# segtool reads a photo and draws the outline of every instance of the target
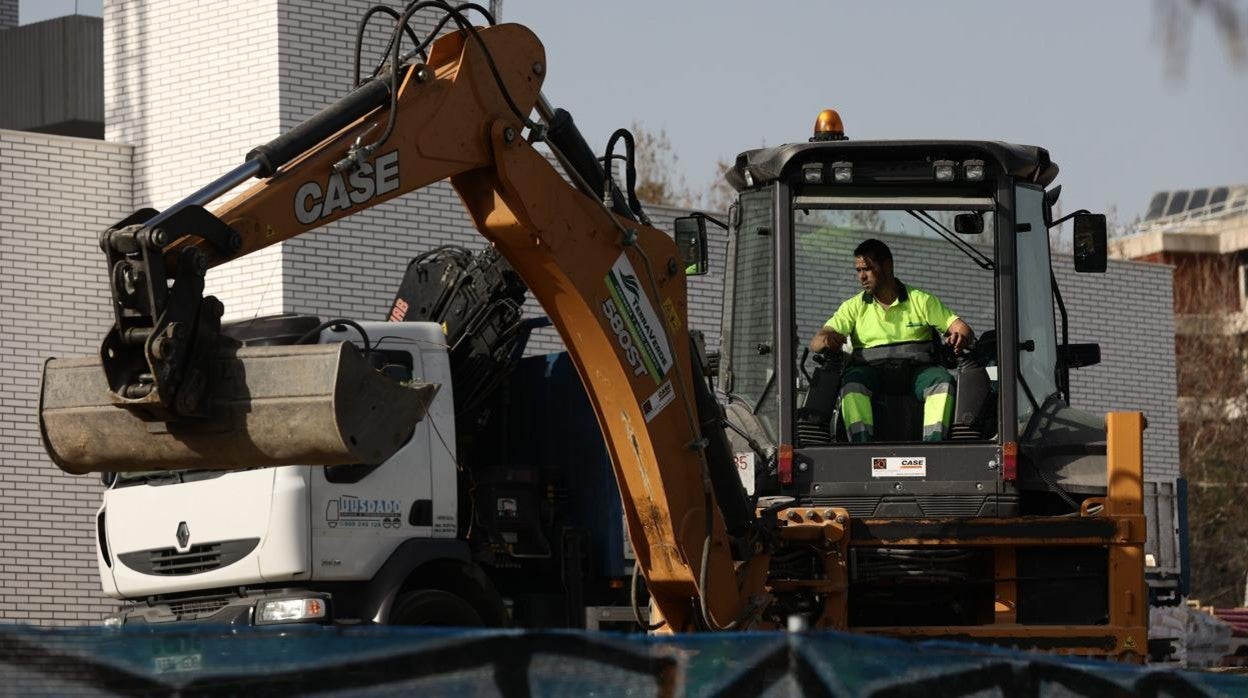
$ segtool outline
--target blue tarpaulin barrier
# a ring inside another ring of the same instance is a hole
[[[147,628],[43,628],[10,626],[0,628],[0,692],[5,695],[230,696],[296,695],[545,696],[897,696],[1248,696],[1248,677],[1132,666],[1099,660],[1067,658],[946,642],[914,642],[830,632],[701,634],[672,637],[562,631],[469,631],[368,626],[346,627],[295,626],[281,629]]]

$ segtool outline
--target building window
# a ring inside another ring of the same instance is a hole
[[[1238,268],[1239,306],[1240,312],[1248,308],[1248,264],[1240,264]]]

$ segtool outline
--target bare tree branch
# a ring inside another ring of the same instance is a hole
[[[1158,34],[1166,59],[1166,73],[1172,80],[1185,78],[1192,38],[1193,24],[1197,17],[1207,16],[1213,21],[1221,40],[1229,62],[1234,66],[1241,69],[1248,66],[1248,0],[1155,0],[1155,16]]]

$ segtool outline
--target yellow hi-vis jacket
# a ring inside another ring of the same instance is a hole
[[[870,362],[894,360],[908,360],[929,361],[933,328],[943,335],[959,317],[932,294],[922,289],[904,284],[898,280],[899,292],[896,302],[888,308],[883,308],[870,293],[865,291],[846,300],[823,326],[843,336],[849,337],[853,347],[855,359]]]

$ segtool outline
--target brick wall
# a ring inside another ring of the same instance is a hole
[[[1149,423],[1144,438],[1146,478],[1166,481],[1179,476],[1177,393],[1174,354],[1175,323],[1172,308],[1172,267],[1139,262],[1110,260],[1106,274],[1076,274],[1069,252],[1054,254],[1054,271],[1070,315],[1070,342],[1098,342],[1101,346],[1102,364],[1071,371],[1072,404],[1095,413],[1117,410],[1143,410]]]
[[[248,150],[279,135],[278,0],[221,0],[209,3],[180,0],[153,2],[142,0],[105,0],[104,7],[105,93],[106,141],[131,144],[134,149],[134,205],[165,208],[243,162]],[[217,294],[234,314],[279,311],[282,297],[280,250],[275,249],[214,269],[209,275],[207,292]]]
[[[37,421],[38,382],[43,359],[50,356],[64,357],[94,353],[111,320],[96,234],[131,212],[131,147],[101,141],[0,130],[0,269],[0,347],[0,512],[0,623],[72,624],[97,620],[114,605],[101,594],[96,569],[93,538],[94,516],[101,500],[98,478],[63,474],[47,459],[40,442]]]
[[[485,244],[470,223],[455,192],[447,182],[441,182],[284,243],[282,309],[289,311],[384,320],[410,258],[437,245],[462,245],[476,250]],[[290,0],[279,0],[281,97],[280,102],[281,129],[290,129],[351,89],[355,27],[373,0],[360,0],[316,5]],[[365,40],[361,64],[365,73],[373,67],[389,33],[391,19],[378,14],[369,25],[372,30]],[[425,10],[413,17],[412,27],[422,39],[432,29],[440,15]],[[403,2],[388,2],[401,11]]]
[[[0,0],[0,30],[6,29],[18,26],[19,20],[19,4],[18,0]]]

